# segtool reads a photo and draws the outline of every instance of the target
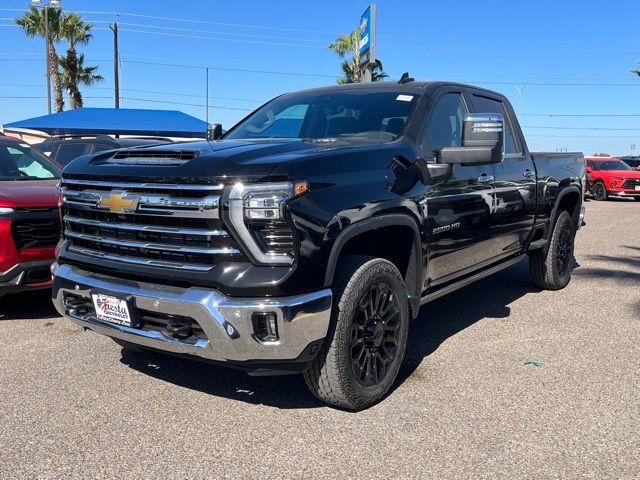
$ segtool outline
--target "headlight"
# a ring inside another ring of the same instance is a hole
[[[308,182],[281,182],[277,183],[253,184],[246,185],[241,183],[234,184],[229,195],[229,221],[242,242],[256,260],[261,263],[270,264],[292,265],[294,258],[294,233],[285,216],[284,206],[288,200],[302,194],[308,190]]]
[[[14,209],[6,207],[0,207],[0,215],[5,214],[10,214],[14,212]]]

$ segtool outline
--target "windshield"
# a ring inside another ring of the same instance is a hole
[[[9,143],[11,144],[0,143],[0,181],[13,180],[30,180],[51,179],[60,178],[60,168],[39,152],[31,147],[27,144],[19,143]]]
[[[632,170],[627,164],[622,161],[618,160],[613,160],[609,161],[599,161],[593,162],[593,169],[597,171],[624,170]]]
[[[374,92],[349,90],[342,92],[331,91],[285,95],[274,100],[259,109],[232,129],[224,138],[229,139],[310,139],[320,141],[337,141],[375,143],[386,143],[396,139],[403,134],[419,96],[395,91]]]

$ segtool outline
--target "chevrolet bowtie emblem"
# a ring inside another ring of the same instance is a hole
[[[113,213],[117,213],[121,214],[127,212],[132,212],[136,211],[138,199],[136,198],[126,198],[128,194],[125,192],[111,192],[109,195],[101,198],[98,203],[98,207],[108,208]]]

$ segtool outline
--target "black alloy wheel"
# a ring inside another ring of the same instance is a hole
[[[379,384],[386,376],[388,366],[392,363],[397,354],[400,331],[400,307],[397,299],[388,283],[380,281],[371,285],[368,291],[362,295],[352,322],[350,351],[351,355],[351,368],[356,379],[362,386],[369,387]]]
[[[573,255],[574,251],[574,234],[570,224],[561,224],[558,236],[556,254],[556,260],[558,273],[562,277],[566,276],[572,265],[574,259]]]
[[[606,200],[607,196],[605,185],[602,182],[598,181],[599,182],[595,182],[592,188],[594,199],[600,201]]]

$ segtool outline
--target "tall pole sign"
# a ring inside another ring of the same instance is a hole
[[[376,14],[377,10],[375,4],[370,4],[361,16],[360,21],[360,34],[359,51],[362,82],[371,82],[372,78],[372,70],[375,66],[376,30]]]

